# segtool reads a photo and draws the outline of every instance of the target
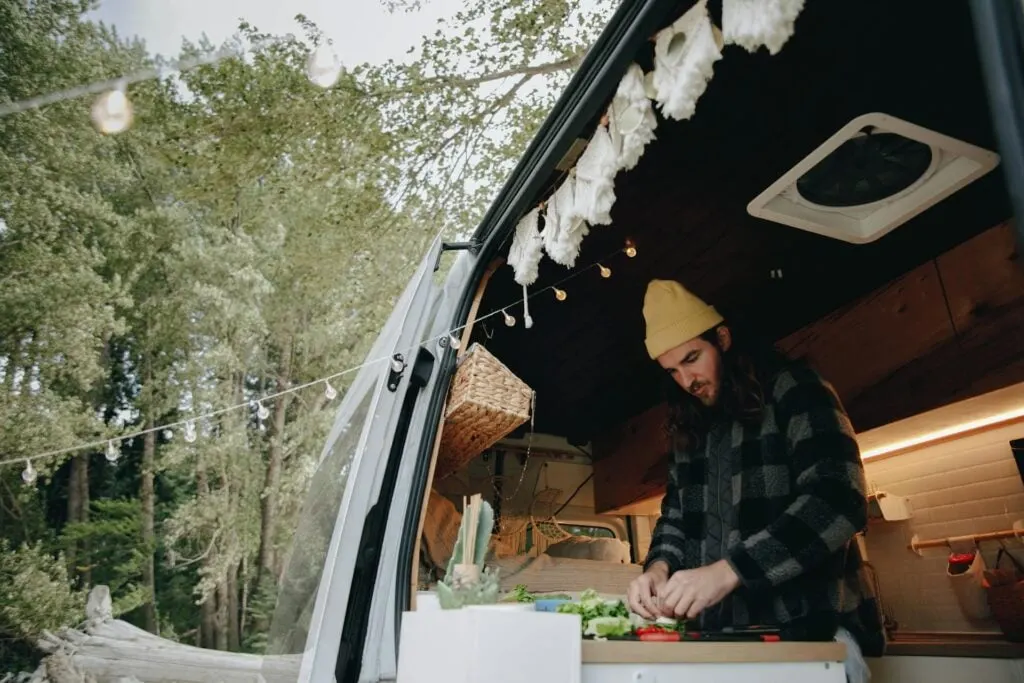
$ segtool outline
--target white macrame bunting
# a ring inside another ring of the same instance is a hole
[[[723,0],[722,32],[712,24],[705,0],[701,0],[673,24],[658,34],[655,44],[654,70],[646,75],[638,64],[630,64],[608,109],[606,121],[599,125],[575,167],[547,203],[543,231],[539,230],[540,206],[521,218],[507,258],[517,283],[523,287],[524,324],[529,329],[534,322],[529,314],[527,287],[537,281],[543,251],[558,264],[573,269],[590,225],[606,225],[612,222],[610,213],[616,199],[614,185],[617,172],[635,168],[649,143],[656,139],[657,120],[651,101],[655,100],[665,116],[677,120],[690,119],[712,76],[715,62],[721,60],[723,44],[736,44],[754,53],[763,46],[775,56],[793,34],[795,22],[806,0]]]
[[[655,46],[655,68],[652,82],[658,103],[666,116],[678,120],[687,120],[694,114],[697,101],[704,92],[713,74],[713,64],[722,58],[720,43],[707,11],[706,0],[702,0],[677,21],[658,35]]]
[[[549,200],[542,235],[545,251],[552,260],[568,268],[573,268],[579,253],[582,240],[589,232],[589,227],[584,219],[575,213],[575,172],[571,170],[569,175]]]
[[[534,208],[521,219],[517,226],[508,257],[507,261],[514,271],[514,278],[517,283],[524,286],[531,285],[537,280],[539,272],[539,264],[543,254],[543,241],[540,234],[539,225],[540,208]]]
[[[617,166],[619,170],[631,170],[636,166],[642,156],[647,144],[656,139],[654,132],[657,126],[657,119],[647,92],[647,87],[644,74],[640,66],[634,63],[630,65],[618,88],[608,112],[609,118],[609,133],[617,155]]]
[[[605,126],[599,125],[587,147],[577,162],[575,178],[573,215],[581,218],[593,225],[610,225],[612,221],[610,213],[615,201],[614,182],[618,167],[618,155],[608,130]]]
[[[793,34],[796,19],[804,7],[804,0],[723,0],[722,15],[722,35],[725,43],[738,45],[751,52],[755,52],[764,45],[772,56],[777,54]]]

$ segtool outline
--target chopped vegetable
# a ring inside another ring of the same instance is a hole
[[[680,633],[676,631],[658,630],[657,629],[650,632],[642,633],[638,633],[639,639],[642,641],[667,642],[679,642],[682,638]]]
[[[560,605],[556,608],[559,613],[576,614],[581,617],[583,635],[594,635],[588,632],[588,627],[593,620],[608,617],[612,617],[622,620],[615,622],[625,629],[621,635],[631,632],[632,625],[627,608],[621,600],[603,600],[594,590],[587,590],[582,593],[579,601]],[[605,624],[610,622],[600,622]]]
[[[604,616],[600,617],[595,617],[590,619],[583,631],[583,635],[589,635],[602,638],[627,635],[631,630],[631,624],[629,618],[622,616]]]
[[[531,603],[535,602],[535,596],[528,592],[527,586],[523,584],[517,584],[514,588],[509,597],[511,601],[522,603]]]
[[[571,596],[565,594],[537,595],[529,592],[528,587],[524,584],[517,584],[514,589],[503,597],[501,602],[535,603],[538,600],[571,600]]]

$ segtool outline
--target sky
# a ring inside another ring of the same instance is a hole
[[[293,17],[300,12],[317,24],[334,43],[335,50],[344,64],[351,65],[365,62],[378,63],[390,58],[403,59],[408,48],[418,44],[422,35],[433,30],[438,18],[452,15],[461,7],[461,0],[424,0],[422,10],[412,14],[399,13],[389,14],[378,0],[215,0],[100,0],[100,7],[92,16],[116,27],[121,36],[137,36],[143,39],[151,53],[171,57],[177,56],[183,37],[196,42],[203,34],[219,46],[235,32],[240,19],[244,18],[261,31],[273,34],[300,33]]]

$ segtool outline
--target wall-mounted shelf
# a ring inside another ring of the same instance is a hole
[[[913,517],[913,509],[910,499],[904,496],[898,496],[882,491],[876,491],[868,495],[868,513],[869,521],[888,522],[908,520]]]

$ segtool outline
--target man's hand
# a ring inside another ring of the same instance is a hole
[[[659,613],[663,616],[675,618],[695,618],[702,611],[718,603],[739,586],[740,580],[736,573],[726,561],[721,560],[707,566],[692,570],[682,570],[677,572],[657,591],[656,596],[661,599]]]
[[[635,613],[649,620],[655,619],[660,612],[656,597],[669,581],[668,573],[669,569],[666,563],[658,561],[653,563],[649,569],[631,582],[627,594],[630,609]]]

